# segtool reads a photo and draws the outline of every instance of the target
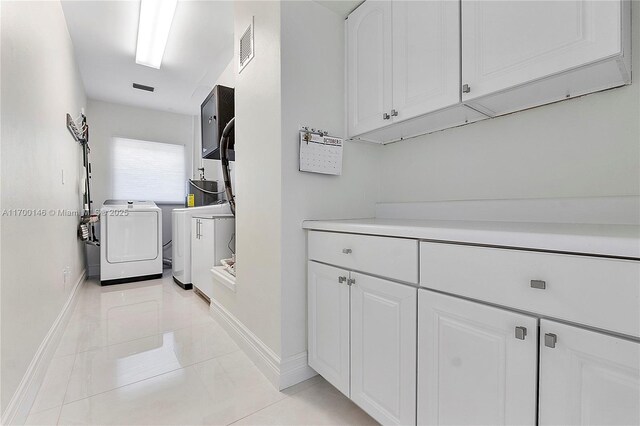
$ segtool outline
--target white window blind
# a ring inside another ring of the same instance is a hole
[[[185,150],[183,145],[171,144],[120,138],[112,138],[112,186],[114,199],[135,200],[148,200],[157,202],[183,204],[185,194]]]

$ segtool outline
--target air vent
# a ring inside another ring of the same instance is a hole
[[[254,23],[252,17],[252,22],[246,30],[240,39],[239,66],[239,71],[240,73],[253,58],[254,56]]]
[[[133,83],[133,88],[136,89],[137,89],[150,92],[154,92],[155,88],[153,87],[140,84],[136,83]]]

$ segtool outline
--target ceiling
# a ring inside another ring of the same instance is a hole
[[[345,18],[365,0],[314,0],[318,3],[322,5]]]
[[[159,70],[135,64],[135,55],[140,4],[139,0],[121,1],[65,1],[62,5],[86,92],[89,98],[123,104],[193,115],[199,114],[201,103],[210,91],[219,76],[233,57],[233,3],[229,1],[179,1],[176,10],[162,64]],[[151,93],[132,88],[132,82],[155,87],[155,92]]]

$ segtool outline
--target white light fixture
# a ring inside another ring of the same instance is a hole
[[[158,69],[160,68],[177,4],[177,0],[141,0],[136,55],[136,63],[142,65]]]

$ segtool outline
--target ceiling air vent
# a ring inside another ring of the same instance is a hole
[[[252,22],[241,37],[239,45],[239,72],[241,72],[252,59],[254,56],[254,23],[252,17]]]
[[[137,89],[150,92],[154,92],[154,87],[144,85],[136,83],[133,83],[133,88],[136,89]]]

